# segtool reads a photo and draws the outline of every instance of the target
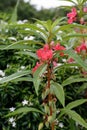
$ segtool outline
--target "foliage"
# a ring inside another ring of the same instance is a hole
[[[66,0],[71,2],[75,5],[67,15],[67,17],[59,18],[54,21],[49,20],[45,21],[38,20],[37,19],[35,23],[31,23],[27,21],[21,21],[21,25],[17,20],[17,4],[11,19],[8,23],[1,21],[0,30],[1,28],[0,39],[0,56],[2,60],[0,62],[0,92],[1,90],[0,97],[1,101],[0,104],[1,108],[0,115],[0,126],[2,130],[10,130],[15,129],[20,130],[29,129],[34,130],[38,129],[39,130],[43,129],[46,130],[61,130],[59,129],[68,130],[68,129],[73,130],[77,129],[79,130],[83,130],[87,129],[87,115],[85,112],[87,108],[86,106],[87,98],[87,53],[87,44],[86,46],[87,37],[86,39],[87,33],[87,24],[86,19],[87,7],[84,7],[86,0],[77,0],[76,3],[72,0]]]

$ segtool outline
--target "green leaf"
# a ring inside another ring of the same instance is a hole
[[[68,109],[72,109],[86,102],[87,102],[87,99],[80,99],[75,101],[74,101],[68,104],[65,108]]]
[[[29,77],[28,77],[24,76],[26,77],[21,77],[13,80],[10,82],[17,82],[22,81],[33,82],[33,78]]]
[[[75,53],[72,49],[69,49],[65,51],[64,50],[65,54],[67,54],[75,60],[76,62],[77,63],[87,71],[87,66],[84,61],[80,58],[80,56]]]
[[[79,88],[77,92],[77,94],[78,94],[84,91],[87,87],[87,82],[85,83],[83,83]]]
[[[23,70],[25,71],[20,71],[15,73],[11,75],[1,79],[0,82],[0,84],[12,81],[20,77],[30,74],[32,72],[29,70]]]
[[[65,104],[65,96],[63,88],[60,84],[53,82],[51,84],[51,90],[54,91],[55,94],[58,99],[63,106],[64,108]]]
[[[78,75],[76,76],[72,76],[63,81],[62,85],[63,87],[70,84],[77,82],[82,82],[87,81],[87,78],[80,78],[80,76]]]
[[[73,69],[75,67],[79,67],[79,65],[75,63],[64,63],[60,66],[58,66],[54,68],[54,72],[55,72],[59,69],[67,68],[71,67],[70,68],[72,67]]]
[[[86,128],[87,128],[87,123],[85,121],[79,114],[72,110],[68,110],[67,108],[66,113],[68,116],[69,116],[75,121],[82,126]]]
[[[0,48],[2,50],[15,49],[31,49],[30,44],[38,44],[42,45],[43,44],[38,41],[30,40],[21,40],[19,41],[12,43],[14,44],[6,45],[1,45]]]
[[[39,86],[41,81],[41,77],[44,72],[46,71],[47,67],[47,65],[46,64],[42,64],[34,73],[33,77],[34,77],[33,81],[36,93],[38,95]]]
[[[17,3],[14,9],[12,16],[10,20],[10,22],[16,22],[17,20],[17,9],[19,4],[19,0],[17,0]]]
[[[51,20],[43,21],[37,20],[37,22],[43,26],[48,32],[51,30],[52,21]]]
[[[76,33],[72,34],[69,34],[62,38],[69,39],[72,37],[77,37],[75,38],[79,37],[81,38],[82,37],[87,37],[87,34],[81,34]]]
[[[87,28],[87,26],[85,25],[81,25],[76,23],[74,24],[69,24],[61,26],[54,31],[55,35],[58,31],[62,30],[61,31],[67,30],[68,27],[68,30],[71,29],[75,28],[74,27],[78,28],[77,27],[85,29],[83,28]]]
[[[61,18],[59,18],[54,21],[51,27],[51,30],[53,30],[56,26],[57,25],[62,21],[65,20],[65,17]]]
[[[16,53],[17,54],[22,54],[30,56],[36,59],[38,59],[37,55],[34,53],[29,51],[23,52],[25,51],[21,51]]]
[[[43,112],[35,108],[31,107],[22,107],[18,109],[13,112],[10,113],[5,116],[6,117],[13,116],[23,113],[33,112],[37,112],[43,114]]]

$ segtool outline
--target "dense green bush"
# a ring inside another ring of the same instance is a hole
[[[16,21],[17,17],[16,12],[17,14],[17,4],[15,10],[9,23],[1,20],[0,25],[0,69],[0,125],[1,130],[34,130],[42,130],[40,129],[49,130],[82,130],[87,130],[87,116],[86,112],[87,106],[87,61],[87,47],[86,43],[87,39],[87,24],[86,19],[87,11],[87,7],[84,7],[86,0],[77,0],[76,3],[72,0],[68,0],[75,4],[74,8],[72,8],[70,13],[68,13],[67,17],[59,18],[54,21],[49,20],[43,21],[37,20],[34,24],[24,20],[20,21]]]

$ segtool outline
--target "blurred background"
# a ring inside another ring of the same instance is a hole
[[[47,0],[42,1],[44,0],[38,1],[40,0],[19,0],[18,8],[17,13],[17,20],[22,20],[26,19],[30,21],[34,21],[34,18],[42,20],[46,20],[50,19],[54,20],[59,17],[64,16],[66,15],[67,11],[65,8],[63,8],[64,3],[66,5],[70,5],[70,3],[63,2],[62,0],[62,2],[57,0],[52,0],[54,1],[48,2],[51,0],[46,1]],[[8,21],[10,18],[17,2],[17,0],[3,0],[3,3],[2,0],[0,0],[0,19],[2,19],[6,21]],[[62,5],[61,7],[59,6]]]

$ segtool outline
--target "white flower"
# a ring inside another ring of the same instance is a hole
[[[60,112],[60,110],[57,110],[56,113],[59,114]]]
[[[15,127],[16,127],[16,122],[12,122],[12,126]]]
[[[10,124],[11,123],[14,122],[15,119],[12,117],[10,118],[9,119]]]
[[[7,68],[11,67],[9,66],[11,65],[7,64]]]
[[[1,70],[0,69],[0,74],[3,78],[5,75],[5,73]]]
[[[24,24],[24,22],[20,20],[16,23],[19,24]]]
[[[62,64],[63,63],[58,63],[58,66],[61,66]]]
[[[22,101],[23,106],[28,104],[28,102],[29,101],[26,100]]]
[[[62,122],[60,122],[59,125],[60,128],[63,128],[64,126]]]
[[[66,59],[62,59],[63,63],[64,62],[68,61]]]
[[[4,79],[0,77],[0,80]]]
[[[22,21],[24,22],[22,23],[25,23],[29,21],[26,19]]]
[[[12,113],[15,109],[14,107],[10,107],[12,108],[9,108]]]
[[[25,69],[25,66],[21,66],[21,69]]]
[[[29,40],[34,40],[34,38],[35,37],[31,36],[30,35]]]
[[[28,37],[27,35],[25,38],[24,36],[24,40],[33,40],[35,38],[32,36]]]

